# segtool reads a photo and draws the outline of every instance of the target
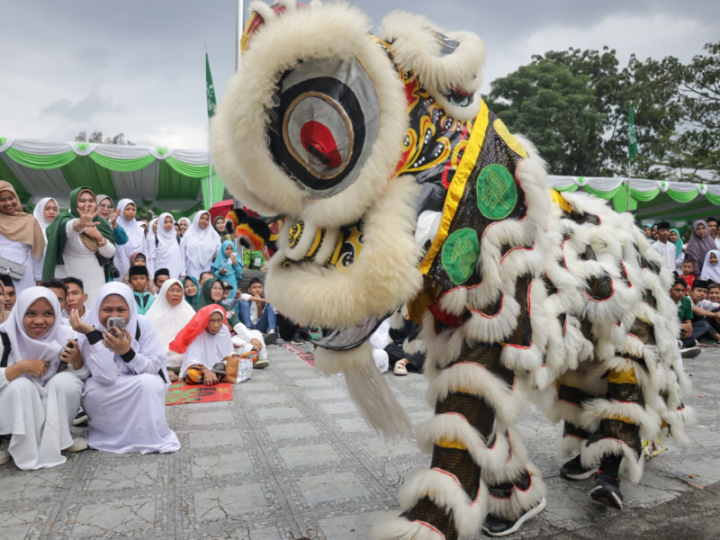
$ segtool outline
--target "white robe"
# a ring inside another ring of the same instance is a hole
[[[216,363],[221,363],[228,357],[236,353],[235,351],[229,331],[224,324],[218,333],[214,335],[206,330],[202,331],[190,344],[186,350],[180,376],[181,379],[185,378],[188,368],[193,365],[201,365],[206,368],[211,369]]]
[[[181,250],[185,263],[185,275],[192,276],[199,280],[200,275],[204,272],[210,271],[213,259],[217,254],[221,246],[222,240],[210,223],[205,229],[201,229],[199,225],[199,219],[204,214],[210,215],[207,211],[199,211],[195,215],[191,224],[180,243]]]
[[[179,280],[170,278],[164,283],[155,300],[145,316],[146,320],[153,326],[163,345],[167,359],[167,366],[177,368],[182,367],[184,355],[170,350],[169,346],[178,334],[190,321],[195,315],[193,308],[183,299],[179,306],[173,307],[167,302],[167,293],[170,287],[175,284],[182,285]]]
[[[21,280],[13,280],[16,291],[18,295],[24,290],[35,285],[36,281],[41,281],[42,277],[42,266],[44,259],[44,254],[40,260],[36,260],[32,257],[30,245],[14,241],[7,238],[0,234],[0,256],[7,259],[25,266],[26,270]]]
[[[170,278],[178,279],[185,273],[185,263],[177,240],[177,236],[174,227],[169,231],[165,230],[164,225],[164,220],[166,216],[173,217],[168,213],[163,213],[158,220],[158,230],[157,234],[153,239],[150,249],[150,257],[154,262],[155,269],[166,268],[170,274]],[[157,237],[157,243],[154,241]]]
[[[20,326],[22,319],[14,313],[0,328],[10,339],[12,350],[8,358],[8,368],[25,359],[41,359],[51,363],[47,373],[40,378],[23,375],[9,382],[6,377],[6,368],[0,368],[0,434],[12,435],[8,449],[17,467],[23,470],[32,470],[57,466],[67,461],[60,451],[74,444],[70,428],[80,405],[83,381],[90,373],[86,367],[76,371],[68,364],[67,371],[56,373],[60,364],[59,353],[68,340],[77,337],[72,329],[62,323],[59,304],[55,295],[46,289],[35,287],[20,295],[16,305],[23,315],[32,302],[41,297],[48,299],[56,314],[56,323],[48,334],[41,340],[29,339]],[[5,349],[0,342],[0,358]],[[31,299],[26,297],[34,291]]]
[[[90,320],[99,332],[105,331],[98,319],[99,307],[105,297],[111,294],[122,296],[130,310],[130,320],[126,327],[132,338],[133,358],[127,362],[103,344],[102,339],[91,344],[96,335],[80,336],[79,343],[81,352],[92,375],[86,383],[83,393],[83,406],[89,417],[89,425],[86,437],[89,446],[99,450],[116,453],[170,453],[180,449],[180,443],[174,432],[168,427],[165,412],[165,399],[169,383],[166,367],[166,360],[162,343],[149,322],[142,316],[137,316],[137,308],[130,289],[125,284],[112,282],[103,286],[90,313]],[[140,341],[135,340],[138,326],[140,330]]]
[[[122,226],[128,237],[128,242],[121,246],[117,246],[114,261],[116,268],[119,270],[120,276],[124,276],[129,270],[129,256],[136,252],[142,252],[145,247],[145,237],[144,232],[135,218],[129,221],[123,217],[123,211],[128,204],[135,204],[131,199],[123,199],[118,203],[118,208],[121,212],[117,219],[118,225]]]
[[[56,266],[55,277],[61,279],[68,277],[76,277],[83,282],[84,290],[88,295],[87,305],[92,305],[95,299],[96,294],[105,283],[105,274],[97,259],[96,254],[88,249],[81,241],[81,232],[76,232],[73,227],[75,220],[70,220],[66,226],[67,241],[63,255],[63,260],[65,264]],[[105,245],[99,248],[100,255],[109,259],[113,258],[116,252],[116,246],[108,240]]]

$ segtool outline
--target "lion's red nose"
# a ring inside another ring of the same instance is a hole
[[[331,168],[338,168],[342,163],[342,157],[338,149],[334,136],[328,127],[317,121],[312,120],[305,123],[301,129],[300,136],[302,145],[308,153],[317,159],[325,166]]]

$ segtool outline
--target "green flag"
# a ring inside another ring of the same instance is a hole
[[[206,54],[206,83],[207,105],[207,109],[209,118],[213,118],[217,106],[214,86],[207,51]]]
[[[628,127],[628,143],[629,159],[631,160],[639,153],[636,130],[633,111],[632,103],[631,101],[629,106]]]

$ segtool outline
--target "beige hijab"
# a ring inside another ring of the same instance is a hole
[[[14,188],[10,183],[0,180],[0,192],[8,191],[15,195],[16,199],[16,208],[13,215],[6,215],[0,211],[0,234],[12,241],[23,243],[31,246],[32,255],[35,260],[40,260],[45,250],[46,244],[44,233],[42,228],[35,218],[31,215],[23,212],[19,198]]]

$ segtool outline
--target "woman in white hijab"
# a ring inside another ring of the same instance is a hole
[[[80,406],[84,380],[89,374],[78,351],[75,332],[68,326],[62,323],[60,306],[56,294],[43,287],[30,287],[21,293],[9,318],[0,327],[1,336],[0,355],[3,359],[0,376],[0,434],[12,435],[8,450],[0,449],[0,464],[12,458],[19,469],[32,470],[60,465],[67,460],[60,451],[80,451],[87,448],[84,438],[73,440],[70,428]],[[58,373],[60,366],[67,366],[66,370]],[[73,343],[72,349],[67,346],[69,342]]]
[[[161,340],[147,319],[138,315],[132,290],[122,283],[110,282],[101,288],[89,314],[90,324],[84,323],[73,313],[70,317],[71,326],[80,334],[79,348],[91,375],[83,390],[83,406],[90,419],[86,437],[88,445],[92,448],[115,453],[170,453],[180,449],[180,444],[174,432],[168,427],[165,414],[165,398],[168,386],[167,362]],[[116,328],[108,329],[110,318],[125,320],[125,329],[121,332]]]
[[[59,212],[59,207],[57,201],[53,198],[48,197],[40,200],[37,204],[33,212],[33,215],[40,225],[44,233],[49,226],[53,223]]]
[[[135,218],[137,209],[135,203],[129,199],[122,199],[118,204],[118,208],[120,212],[116,221],[124,230],[128,237],[127,243],[117,246],[114,261],[120,276],[124,276],[128,271],[130,266],[129,259],[132,254],[138,252],[143,252],[145,239],[144,232]]]
[[[177,279],[183,275],[185,271],[185,265],[177,239],[177,235],[174,227],[176,222],[170,213],[162,213],[157,222],[158,224],[155,236],[156,241],[151,242],[149,258],[153,260],[156,269],[163,268],[168,269],[171,278]]]
[[[720,251],[716,250],[711,250],[706,254],[701,275],[701,280],[711,281],[720,284]]]
[[[214,258],[217,254],[222,244],[222,240],[211,224],[211,220],[209,212],[205,211],[200,211],[195,214],[192,224],[184,235],[180,245],[185,263],[185,275],[192,276],[198,279],[203,272],[210,270]]]
[[[168,347],[178,334],[190,321],[195,315],[195,310],[185,301],[182,283],[176,279],[169,279],[164,283],[151,307],[146,314],[146,319],[152,324],[164,347],[167,358],[167,366],[170,378],[173,382],[177,380],[183,361],[184,355],[171,351]]]

